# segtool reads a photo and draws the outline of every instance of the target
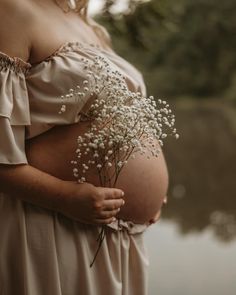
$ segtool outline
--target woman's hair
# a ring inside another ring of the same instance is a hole
[[[79,14],[84,21],[91,27],[100,40],[103,45],[107,47],[111,47],[111,40],[109,34],[106,29],[88,16],[88,4],[89,0],[75,0],[77,8],[76,8],[75,12]],[[58,0],[54,0],[57,4],[59,6],[65,11],[63,12],[67,12],[70,10],[67,4],[67,1]]]
[[[78,7],[79,7],[78,11],[80,15],[89,26],[91,26],[96,34],[105,46],[111,47],[111,39],[109,34],[105,28],[92,19],[88,17],[88,0],[77,0],[79,5]]]
[[[79,13],[81,16],[82,17],[86,20],[87,18],[88,0],[77,0],[78,5],[78,9]]]

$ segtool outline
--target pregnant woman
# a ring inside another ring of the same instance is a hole
[[[130,159],[118,178],[116,188],[100,187],[96,170],[87,171],[87,181],[83,183],[76,182],[72,172],[71,164],[76,148],[76,138],[88,130],[91,122],[86,121],[86,113],[95,97],[89,97],[80,101],[69,100],[66,112],[61,116],[58,111],[61,106],[60,97],[85,79],[84,66],[84,58],[92,61],[99,56],[105,58],[111,70],[116,70],[124,76],[129,91],[145,93],[145,86],[140,73],[131,65],[112,50],[107,32],[86,15],[87,1],[81,0],[3,0],[0,4],[0,295],[7,295],[133,295],[146,295],[148,258],[143,240],[144,232],[150,224],[158,220],[166,195],[168,183],[168,173],[162,152],[158,158],[147,159],[145,155],[136,155],[135,159]],[[90,267],[98,243],[96,239],[101,231],[102,226],[106,226],[106,234],[94,264]]]

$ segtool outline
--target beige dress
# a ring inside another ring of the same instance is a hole
[[[0,193],[0,295],[139,295],[147,295],[147,278],[148,256],[143,238],[147,225],[121,221],[113,222],[107,226],[105,239],[93,266],[89,268],[97,247],[97,238],[101,228],[97,226],[86,225],[70,219],[59,213],[33,205],[8,195]],[[26,139],[34,137],[59,124],[69,124],[78,122],[83,119],[80,113],[89,97],[84,97],[78,101],[68,99],[66,112],[62,115],[58,112],[61,106],[60,96],[65,94],[76,85],[82,84],[85,78],[84,65],[85,60],[92,61],[99,56],[105,59],[109,66],[111,71],[117,71],[123,75],[130,90],[145,93],[145,88],[141,74],[131,65],[112,51],[103,49],[93,45],[76,42],[66,42],[49,57],[39,63],[31,65],[16,57],[10,57],[4,53],[0,53],[0,163],[11,164],[27,163],[24,144]]]

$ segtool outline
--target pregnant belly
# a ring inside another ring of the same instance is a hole
[[[128,162],[122,169],[116,183],[116,187],[123,190],[125,194],[124,198],[126,203],[122,208],[117,217],[137,223],[144,223],[148,221],[157,214],[163,204],[163,200],[166,196],[168,185],[168,173],[164,157],[161,152],[158,157],[151,157],[147,160],[147,155],[142,155],[135,152],[135,159],[129,158]],[[63,180],[75,180],[72,171],[73,167],[70,161],[75,159],[75,151],[77,147],[76,137],[89,130],[89,122],[80,122],[76,124],[55,127],[48,131],[26,142],[26,151],[29,164],[39,169]],[[86,174],[86,181],[96,186],[101,186],[96,168],[90,167]],[[83,156],[79,159],[82,162],[86,161],[88,156]]]

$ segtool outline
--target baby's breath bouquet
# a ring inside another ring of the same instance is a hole
[[[98,56],[93,61],[83,58],[84,70],[87,74],[83,83],[70,90],[66,96],[62,96],[62,99],[75,99],[79,101],[86,97],[95,97],[88,111],[85,115],[91,122],[89,131],[77,137],[77,147],[75,159],[71,162],[73,165],[73,173],[78,182],[82,183],[86,181],[86,173],[91,166],[96,167],[101,186],[115,187],[122,168],[126,165],[130,158],[135,158],[135,153],[148,154],[146,158],[157,157],[160,152],[160,148],[163,144],[163,140],[169,135],[179,138],[174,127],[175,117],[165,100],[158,99],[156,102],[153,96],[146,97],[138,92],[133,92],[129,90],[124,76],[118,71],[112,71],[109,62],[104,57]],[[66,104],[63,104],[60,111],[61,114],[66,111]],[[87,162],[80,161],[81,155],[86,155]],[[104,227],[102,228],[100,243],[104,237]]]
[[[128,161],[130,157],[135,159],[135,153],[139,152],[142,154],[148,153],[147,159],[153,156],[157,157],[161,150],[155,142],[157,142],[162,146],[163,140],[168,135],[178,136],[174,127],[175,117],[166,101],[159,99],[155,101],[153,96],[146,97],[138,92],[133,92],[128,89],[125,79],[118,71],[111,71],[108,61],[99,55],[93,62],[84,58],[84,69],[87,73],[87,79],[83,80],[83,85],[77,85],[75,89],[70,89],[70,93],[63,97],[75,99],[79,101],[84,97],[95,97],[88,112],[84,115],[91,120],[91,129],[82,135],[78,136],[77,141],[76,159],[71,162],[74,166],[73,173],[78,182],[82,183],[86,181],[86,173],[91,166],[96,166],[101,186],[115,187],[119,175],[123,167]],[[79,160],[82,156],[82,154],[87,155],[88,161],[83,163]],[[66,111],[66,104],[63,104],[60,111],[62,113]],[[108,173],[112,169],[113,173]]]

